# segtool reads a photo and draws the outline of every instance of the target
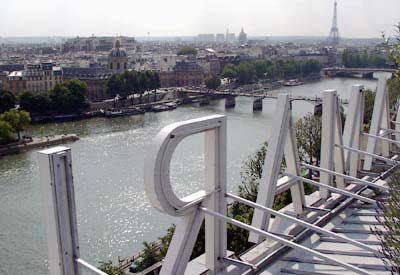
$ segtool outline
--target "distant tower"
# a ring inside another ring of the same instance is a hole
[[[329,42],[333,44],[334,45],[338,45],[339,43],[339,32],[337,18],[337,1],[335,0],[334,7],[333,21],[332,26],[330,32],[329,39],[328,37]]]
[[[128,69],[127,66],[128,61],[128,57],[126,51],[121,47],[121,43],[119,39],[117,39],[114,48],[110,51],[109,58],[109,69],[113,71],[115,73],[121,73]]]
[[[243,45],[247,43],[247,34],[245,33],[243,28],[242,27],[240,34],[239,32],[238,42],[239,40],[239,45]]]

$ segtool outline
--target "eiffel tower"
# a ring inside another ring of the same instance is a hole
[[[328,38],[328,41],[334,45],[338,45],[339,43],[339,30],[337,22],[337,1],[335,0],[334,6],[334,10],[332,26],[330,32],[330,34]]]

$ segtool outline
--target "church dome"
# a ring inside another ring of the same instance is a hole
[[[121,45],[119,40],[117,40],[115,44],[115,46],[110,52],[110,57],[127,57],[127,53],[126,53],[125,49],[121,48]]]

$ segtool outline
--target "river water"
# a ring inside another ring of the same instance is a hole
[[[163,235],[174,219],[158,212],[151,207],[144,192],[143,173],[146,148],[159,130],[170,123],[215,114],[222,114],[228,116],[228,189],[234,193],[240,180],[240,172],[243,161],[258,149],[261,143],[267,140],[274,117],[275,99],[265,99],[263,112],[253,113],[251,98],[238,97],[235,109],[225,110],[223,101],[216,101],[205,107],[184,106],[170,112],[152,113],[138,116],[110,119],[98,118],[89,120],[59,124],[49,124],[31,127],[28,132],[35,135],[69,133],[76,133],[81,137],[80,141],[66,145],[72,149],[74,181],[75,186],[81,256],[96,266],[100,260],[116,260],[118,256],[125,257],[135,254],[142,246],[142,241],[152,241]],[[41,211],[41,200],[40,185],[38,175],[37,150],[0,158],[0,275],[47,274],[46,262],[47,250]],[[203,169],[203,135],[197,135],[184,140],[178,148],[173,158],[171,176],[175,191],[182,196],[192,193],[200,188],[204,182]],[[376,81],[360,79],[336,79],[323,79],[325,80],[300,86],[280,89],[275,92],[288,92],[294,95],[314,96],[327,89],[336,89],[342,98],[347,98],[352,84],[362,84],[371,89],[376,89]],[[296,120],[314,109],[312,103],[296,101],[293,106],[293,113]]]

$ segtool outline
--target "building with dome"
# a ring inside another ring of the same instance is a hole
[[[128,69],[128,58],[125,49],[121,48],[121,44],[119,40],[116,40],[114,48],[110,51],[109,60],[109,69],[114,73],[121,73]]]
[[[240,34],[239,32],[239,35],[238,40],[240,45],[243,45],[247,43],[247,35],[244,31],[242,27]]]

